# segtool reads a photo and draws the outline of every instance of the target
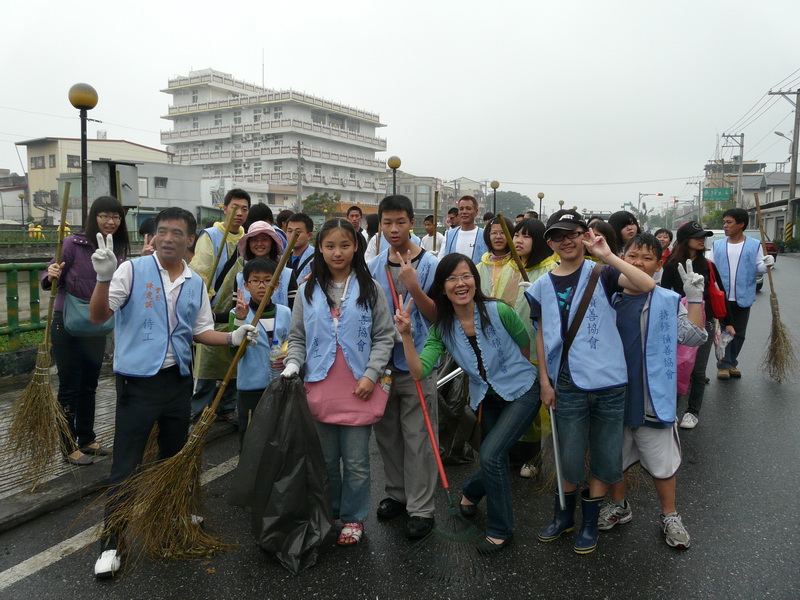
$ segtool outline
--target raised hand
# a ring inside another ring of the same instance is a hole
[[[152,255],[155,251],[155,247],[153,241],[154,237],[148,234],[144,234],[143,246],[141,252],[142,256]]]
[[[413,304],[413,297],[409,296],[409,300],[408,304],[404,306],[403,296],[398,294],[398,307],[395,313],[395,323],[396,329],[400,335],[411,335],[411,318],[410,311]]]
[[[113,236],[109,234],[104,238],[102,234],[98,232],[96,235],[97,243],[97,248],[91,257],[92,265],[96,273],[96,278],[98,282],[110,282],[117,267],[117,258],[114,252]]]
[[[581,239],[583,244],[592,255],[601,260],[612,254],[612,253],[605,239],[602,235],[596,235],[592,229],[588,229],[588,239],[585,237]]]
[[[244,290],[240,288],[237,292],[237,300],[235,310],[235,317],[240,320],[246,319],[248,312],[248,305],[245,298]]]
[[[703,294],[705,286],[705,281],[702,275],[693,271],[693,265],[691,260],[687,260],[685,266],[679,263],[678,266],[678,271],[683,283],[684,294],[688,302],[701,302],[703,299]],[[708,268],[714,268],[710,264]]]
[[[409,290],[418,285],[418,278],[416,270],[412,267],[411,249],[407,253],[405,260],[398,251],[396,255],[398,261],[401,266],[399,273],[398,278]]]

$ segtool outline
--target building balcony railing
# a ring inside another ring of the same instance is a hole
[[[194,129],[161,131],[161,143],[166,145],[213,139],[228,138],[234,135],[260,135],[266,132],[279,133],[295,131],[306,131],[325,135],[354,142],[369,147],[378,151],[385,151],[387,147],[386,139],[367,136],[343,129],[295,119],[280,119],[240,125],[231,125]]]
[[[174,162],[178,164],[194,164],[201,160],[205,164],[213,163],[215,159],[221,162],[229,162],[235,159],[270,160],[286,158],[297,158],[296,148],[292,146],[274,146],[263,148],[200,152],[194,152],[186,154],[180,153],[175,154]],[[376,160],[357,156],[327,151],[314,150],[309,148],[302,148],[303,157],[320,160],[326,162],[354,165],[371,170],[385,171],[385,165],[383,161]]]
[[[202,76],[170,80],[168,89],[175,87],[182,87],[214,81],[250,92],[253,95],[245,95],[209,102],[172,106],[168,107],[168,113],[164,118],[169,118],[177,115],[210,111],[228,108],[294,101],[379,124],[379,114],[354,108],[311,95],[291,90],[284,90],[264,93],[262,88],[232,79],[215,75],[204,75]]]
[[[386,188],[384,182],[376,180],[352,180],[348,178],[304,174],[302,183],[303,187],[320,187],[324,189],[339,188],[343,190],[359,191],[371,193],[383,193]],[[280,185],[297,186],[297,173],[288,171],[254,173],[251,168],[238,173],[223,174],[223,177],[231,177],[237,180],[244,180],[258,182],[267,182]],[[218,175],[203,177],[209,179],[219,179]]]

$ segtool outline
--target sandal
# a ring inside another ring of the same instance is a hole
[[[342,546],[356,545],[360,542],[363,535],[363,523],[344,523],[340,534],[337,543]]]

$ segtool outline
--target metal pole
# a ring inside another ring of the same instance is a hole
[[[744,135],[743,133],[739,135],[740,140],[739,144],[740,148],[739,164],[738,173],[738,206],[742,208],[746,208],[744,204],[743,191],[743,173],[744,151]]]
[[[22,195],[20,195],[21,209],[21,221],[23,228],[25,227],[24,210],[24,203],[25,197]]]
[[[493,191],[493,210],[492,212],[496,214],[496,195],[497,191],[495,188]]]
[[[800,89],[798,89],[796,94],[795,115],[791,155],[791,170],[789,190],[789,197],[790,209],[789,213],[794,229],[797,217],[796,185],[798,166],[798,146],[800,135]],[[795,237],[793,229],[793,237]]]
[[[397,194],[396,173],[397,169],[393,167],[392,172],[392,183],[393,195]]]
[[[301,143],[299,140],[297,143],[298,164],[297,169],[297,204],[302,210],[303,205],[302,200],[302,156]]]
[[[87,140],[87,109],[80,109],[81,137],[81,206],[82,224],[85,228],[88,214],[88,184],[87,161],[88,147]]]

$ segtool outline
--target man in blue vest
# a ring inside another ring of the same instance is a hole
[[[156,216],[155,254],[122,263],[117,270],[111,235],[105,240],[98,233],[98,248],[91,258],[98,280],[90,302],[90,317],[95,324],[105,322],[113,315],[115,319],[115,347],[114,364],[117,392],[114,455],[108,484],[112,488],[122,485],[140,464],[153,424],[158,424],[159,460],[168,458],[180,451],[185,442],[189,425],[192,378],[190,370],[192,342],[215,346],[238,346],[245,340],[256,344],[258,333],[251,325],[244,325],[232,332],[215,331],[209,299],[203,279],[188,267],[182,257],[193,241],[196,224],[194,217],[186,210],[174,207],[163,211]],[[112,577],[122,564],[116,551],[123,531],[106,529],[101,538],[101,555],[95,566],[95,577]],[[115,513],[116,507],[114,501],[106,504],[106,519]]]
[[[743,235],[749,221],[749,216],[746,210],[741,208],[734,208],[723,212],[723,228],[726,238],[715,241],[712,247],[712,260],[716,265],[728,296],[727,309],[731,324],[735,330],[734,339],[726,346],[724,358],[718,363],[717,379],[741,378],[741,373],[738,369],[738,356],[744,343],[751,305],[755,302],[757,273],[765,273],[768,267],[774,265],[774,257],[763,254],[761,245],[756,239]]]
[[[447,231],[444,251],[440,254],[440,258],[454,252],[460,253],[470,257],[475,264],[479,263],[484,255],[488,250],[483,238],[483,229],[476,225],[475,220],[478,214],[478,202],[473,196],[466,195],[458,200],[458,217],[460,225]]]
[[[232,189],[225,196],[223,202],[223,212],[225,219],[204,230],[199,233],[194,256],[189,266],[213,287],[215,291],[219,289],[235,258],[237,244],[245,232],[242,226],[247,219],[251,203],[251,196],[243,189]],[[196,380],[192,402],[193,417],[197,419],[205,407],[211,404],[216,393],[218,380],[223,379],[233,357],[226,348],[210,348],[197,346],[193,369]],[[232,379],[218,408],[218,417],[236,425],[236,381]],[[218,296],[212,294],[211,303],[216,331],[228,331],[228,311],[219,312],[213,310],[219,300]],[[229,234],[216,268],[212,275],[211,271],[215,258],[222,244],[226,221],[231,211],[235,211]]]

